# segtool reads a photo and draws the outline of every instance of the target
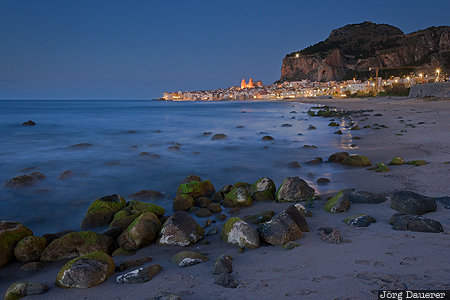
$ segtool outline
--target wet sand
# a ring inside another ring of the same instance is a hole
[[[11,263],[0,270],[0,291],[4,292],[11,283],[19,280],[36,281],[50,285],[50,292],[28,299],[148,299],[161,292],[176,293],[183,299],[377,299],[373,291],[381,288],[398,289],[450,289],[450,259],[448,252],[450,245],[450,211],[437,202],[437,211],[423,216],[442,222],[444,233],[425,233],[393,230],[388,220],[396,211],[390,208],[390,200],[380,204],[353,204],[346,213],[331,214],[323,210],[324,200],[316,200],[312,212],[313,216],[307,219],[311,232],[307,232],[298,242],[300,246],[291,250],[285,250],[276,246],[265,246],[240,253],[236,247],[221,241],[218,234],[204,238],[211,244],[200,242],[187,248],[152,245],[139,250],[134,256],[114,258],[117,264],[126,259],[148,256],[153,257],[153,262],[147,264],[160,264],[163,270],[150,281],[146,283],[127,285],[115,283],[115,278],[122,273],[116,273],[101,285],[86,290],[78,289],[65,290],[54,286],[55,275],[64,262],[50,264],[37,273],[29,273],[19,270],[21,264],[17,262]],[[369,157],[373,163],[380,162],[388,163],[393,156],[402,156],[405,160],[422,159],[430,163],[424,166],[392,166],[390,172],[377,173],[361,168],[350,168],[334,181],[340,183],[342,188],[355,188],[387,195],[393,191],[408,190],[429,196],[450,196],[450,165],[444,163],[450,160],[450,101],[434,101],[415,99],[403,99],[375,98],[377,99],[309,100],[300,99],[296,101],[328,105],[347,110],[373,110],[366,121],[357,121],[366,117],[353,118],[361,128],[375,123],[384,124],[387,128],[377,130],[370,128],[352,132],[352,136],[360,136],[361,140],[352,140],[357,147],[348,151],[352,154],[361,154]],[[223,253],[233,256],[233,274],[240,284],[236,289],[228,289],[213,283],[212,267],[216,258]],[[182,250],[198,251],[208,255],[210,261],[190,267],[180,268],[169,261],[173,255]],[[329,244],[320,240],[317,230],[323,226],[335,226],[349,242],[340,244]],[[366,228],[351,227],[341,222],[345,217],[367,212],[378,221]],[[235,216],[243,216],[265,210],[274,210],[277,214],[289,205],[285,203],[257,203],[251,207],[241,209]],[[213,224],[220,231],[221,227]]]

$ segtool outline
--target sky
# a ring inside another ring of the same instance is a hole
[[[287,54],[304,48],[327,38],[331,30],[345,25],[367,21],[394,25],[407,33],[433,26],[450,25],[450,0],[396,0],[355,1],[347,0],[319,1],[283,0],[271,1],[255,0],[228,1],[207,0],[203,1],[149,0],[0,0],[0,99],[151,99],[161,97],[164,91],[197,90],[224,88],[240,84],[241,78],[259,80],[266,84],[270,84],[279,79],[283,56]]]

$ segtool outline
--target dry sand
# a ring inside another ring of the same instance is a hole
[[[148,283],[125,285],[115,283],[116,273],[103,284],[86,290],[78,289],[66,290],[54,287],[55,276],[62,262],[49,265],[36,274],[19,271],[20,263],[12,263],[0,270],[0,291],[4,291],[13,282],[21,280],[36,281],[48,284],[52,289],[47,293],[29,299],[148,299],[161,292],[175,293],[187,299],[376,299],[374,292],[382,287],[393,289],[450,289],[450,224],[449,211],[439,202],[436,212],[426,214],[425,217],[441,221],[445,231],[439,234],[402,231],[394,231],[388,223],[389,219],[396,211],[390,208],[390,201],[375,205],[352,204],[348,212],[336,214],[327,213],[322,208],[324,201],[316,201],[312,217],[307,219],[311,230],[296,242],[302,245],[289,251],[273,246],[266,246],[240,253],[237,248],[220,241],[219,234],[204,238],[211,244],[200,244],[185,248],[151,245],[140,250],[132,257],[149,256],[153,258],[153,262],[161,265],[163,270]],[[423,159],[431,163],[422,167],[406,166],[394,166],[388,173],[376,173],[360,168],[351,168],[335,180],[342,183],[342,188],[355,188],[385,194],[400,190],[409,190],[430,196],[450,196],[450,165],[443,162],[450,160],[450,101],[434,101],[415,99],[400,99],[378,98],[369,100],[361,99],[299,101],[325,104],[348,110],[372,109],[371,115],[367,121],[357,121],[360,127],[373,123],[384,124],[390,128],[380,130],[368,129],[352,132],[363,139],[352,141],[358,146],[348,152],[366,155],[374,162],[388,162],[393,156],[401,156],[406,160]],[[213,284],[214,277],[211,273],[214,260],[222,253],[233,256],[234,275],[240,283],[235,290]],[[199,251],[208,255],[211,261],[190,267],[180,268],[169,261],[172,255],[182,250]],[[322,226],[335,226],[349,242],[341,244],[329,244],[320,240],[316,230]],[[355,228],[342,223],[343,218],[360,213],[368,213],[378,221],[366,228]],[[237,217],[265,210],[280,212],[289,204],[269,203],[258,203],[254,206],[239,210]],[[395,135],[403,129],[408,131],[402,136]],[[415,124],[415,128],[405,127],[405,124]],[[116,263],[128,258],[115,258]],[[380,112],[383,116],[372,116]],[[403,116],[404,123],[399,122]]]

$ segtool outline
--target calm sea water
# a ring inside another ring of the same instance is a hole
[[[347,130],[341,137],[332,133],[338,128],[326,126],[330,120],[321,118],[309,118],[306,112],[311,105],[296,103],[258,102],[169,102],[147,101],[0,101],[0,182],[26,172],[22,170],[33,166],[47,178],[30,187],[19,189],[0,188],[0,220],[15,220],[27,225],[37,234],[77,228],[89,204],[98,197],[114,193],[126,196],[144,189],[158,190],[166,194],[166,198],[154,202],[169,209],[179,183],[186,175],[195,174],[205,179],[210,179],[218,189],[225,184],[241,181],[252,182],[263,176],[269,176],[278,186],[286,176],[298,176],[306,180],[320,192],[338,189],[338,174],[346,169],[330,164],[309,166],[302,163],[318,155],[325,159],[332,153],[349,147],[352,138]],[[213,141],[210,136],[202,136],[205,131],[227,134],[228,139]],[[317,187],[315,180],[319,177],[328,177],[333,181],[330,185]],[[58,180],[59,175],[66,170],[71,170],[75,176],[65,180]],[[287,168],[287,163],[295,160],[303,166],[299,169]],[[31,119],[38,124],[34,127],[22,126],[22,122]],[[91,147],[75,149],[70,146],[82,143],[91,143]],[[276,139],[272,142],[265,142],[260,139],[267,133]],[[142,151],[160,155],[160,158],[141,156]],[[181,144],[179,151],[167,149],[175,143]],[[304,149],[304,144],[317,145],[318,149]],[[309,125],[314,125],[317,130],[307,130]],[[282,127],[286,122],[292,127]]]

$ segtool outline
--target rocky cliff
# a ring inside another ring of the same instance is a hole
[[[401,67],[410,66],[412,71],[430,72],[439,66],[444,72],[450,71],[450,26],[432,27],[405,35],[399,28],[385,24],[377,24],[370,22],[349,25],[333,30],[327,39],[300,51],[289,54],[283,59],[280,81],[292,81],[304,79],[315,81],[325,81],[355,78],[363,79],[370,76],[369,67]],[[404,73],[407,69],[400,69]]]

